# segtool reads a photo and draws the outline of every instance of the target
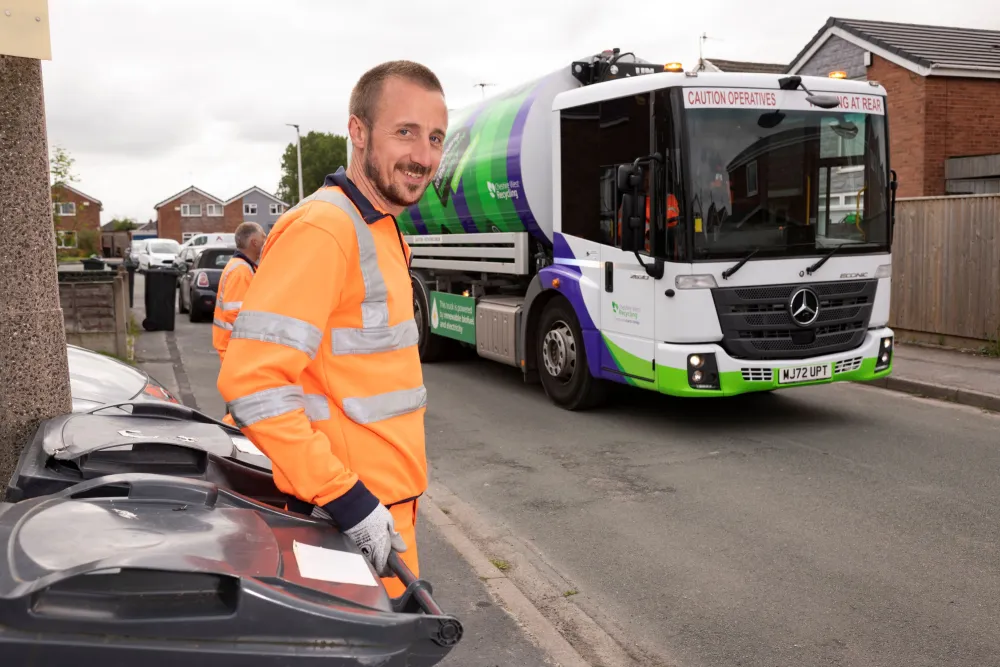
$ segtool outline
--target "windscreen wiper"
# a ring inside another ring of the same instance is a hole
[[[839,245],[835,247],[828,253],[815,263],[806,269],[807,274],[812,275],[816,271],[824,264],[837,252],[838,252],[843,245]]]
[[[736,264],[725,271],[721,274],[723,279],[727,279],[741,268],[755,255],[759,252],[759,248],[756,248],[743,258]]]

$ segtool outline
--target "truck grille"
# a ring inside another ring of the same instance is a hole
[[[877,280],[844,282],[804,283],[744,288],[717,288],[712,291],[723,334],[722,346],[733,358],[750,359],[801,358],[842,352],[862,345],[868,327],[877,287]],[[814,321],[805,326],[798,325],[791,316],[790,303],[792,296],[803,288],[811,289],[818,299],[819,307]]]

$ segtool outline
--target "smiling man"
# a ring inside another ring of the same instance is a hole
[[[401,582],[390,576],[385,560],[394,547],[415,574],[419,574],[415,535],[417,501],[427,484],[424,423],[426,396],[418,353],[409,270],[410,253],[394,217],[421,198],[439,164],[447,125],[447,110],[441,83],[427,67],[404,60],[378,65],[360,78],[350,98],[349,138],[355,155],[349,167],[327,177],[324,186],[283,215],[270,232],[256,273],[235,322],[217,385],[237,426],[272,460],[276,485],[292,497],[288,508],[329,519],[360,546],[394,597],[404,592]]]

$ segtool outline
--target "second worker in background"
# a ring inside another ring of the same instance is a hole
[[[237,426],[271,459],[275,482],[281,490],[300,500],[296,510],[320,516],[324,513],[361,548],[393,597],[403,593],[402,583],[391,575],[385,563],[393,546],[413,572],[419,576],[415,530],[417,500],[427,487],[424,422],[426,406],[409,269],[410,253],[394,217],[421,198],[441,160],[448,113],[441,83],[428,68],[406,60],[379,64],[360,78],[350,97],[349,136],[354,152],[349,168],[328,176],[323,186],[282,216],[270,231],[259,266],[235,322],[217,385]]]

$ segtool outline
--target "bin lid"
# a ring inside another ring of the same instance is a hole
[[[382,583],[353,542],[327,522],[293,514],[258,503],[206,481],[151,474],[127,473],[83,482],[53,494],[8,505],[0,516],[0,650],[5,627],[24,631],[126,633],[130,635],[198,639],[246,637],[325,638],[328,642],[351,636],[384,643],[400,639],[376,636],[379,626],[383,632],[422,615],[396,613]]]
[[[159,417],[100,413],[77,413],[60,416],[49,420],[43,433],[42,449],[49,456],[59,460],[74,460],[96,452],[130,452],[138,445],[159,444],[199,450],[216,456],[236,459],[267,470],[271,469],[271,461],[244,436],[238,435],[215,424]]]

